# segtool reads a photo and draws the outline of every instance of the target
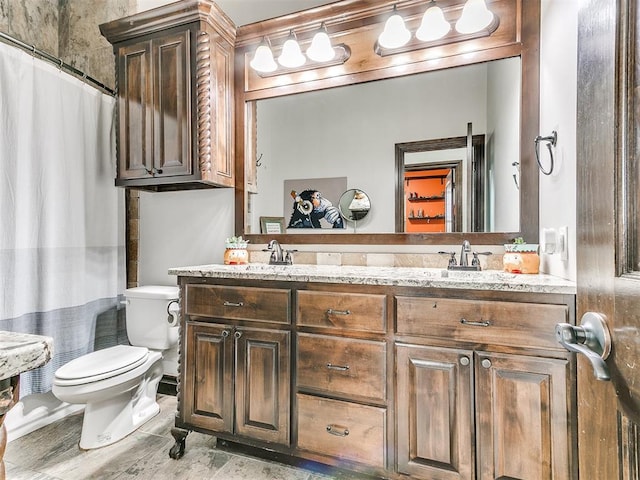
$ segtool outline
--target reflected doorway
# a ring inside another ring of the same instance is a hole
[[[405,222],[404,231],[408,233],[424,233],[460,231],[462,226],[462,217],[459,212],[460,202],[458,193],[462,185],[462,161],[455,162],[407,165],[404,172]]]

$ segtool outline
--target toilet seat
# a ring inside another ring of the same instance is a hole
[[[150,351],[145,347],[139,347],[123,345],[116,346],[92,352],[69,362],[56,371],[54,383],[59,386],[75,386],[98,381],[113,377],[132,370],[146,362]]]

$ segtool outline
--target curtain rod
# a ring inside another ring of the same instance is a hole
[[[112,96],[115,96],[115,91],[94,78],[66,63],[62,59],[53,56],[44,51],[38,49],[33,45],[29,45],[16,38],[4,33],[0,31],[0,38],[9,42],[21,48],[46,60],[62,69],[63,68],[87,83]]]

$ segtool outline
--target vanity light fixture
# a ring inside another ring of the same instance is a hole
[[[402,47],[408,43],[411,37],[411,33],[407,28],[403,18],[397,11],[397,7],[395,4],[391,15],[387,20],[383,31],[378,38],[378,45],[382,47],[382,48],[393,49]]]
[[[268,38],[265,36],[256,50],[253,58],[250,62],[250,66],[256,71],[262,73],[267,73],[275,71],[277,69],[277,65],[274,60],[273,55]]]
[[[335,48],[331,45],[331,41],[327,32],[326,26],[323,21],[319,30],[313,37],[310,47],[307,49],[306,54],[309,59],[316,62],[325,62],[333,60],[336,55]]]
[[[306,60],[305,56],[302,53],[295,34],[293,30],[290,30],[289,36],[283,46],[282,51],[278,59],[278,63],[285,68],[296,68],[305,64]]]
[[[467,0],[463,8],[462,14],[460,18],[456,23],[455,28],[457,32],[464,34],[471,34],[483,30],[491,24],[494,18],[493,13],[488,9],[484,0]]]
[[[393,13],[386,22],[383,31],[378,38],[374,50],[378,55],[383,56],[423,49],[429,47],[479,38],[491,35],[499,26],[499,17],[493,14],[487,7],[485,0],[467,0],[463,2],[458,0],[457,4],[445,6],[445,11],[436,4],[436,0],[429,0],[420,25],[415,34],[415,40],[411,40],[411,33],[405,25],[403,17],[397,12],[397,5],[394,5]],[[453,29],[454,17],[462,5],[462,12]],[[417,19],[417,15],[407,16],[408,23],[413,24]]]
[[[423,16],[421,24],[415,35],[418,40],[425,41],[432,41],[437,40],[445,36],[451,29],[451,25],[445,20],[443,12],[441,8],[437,6],[435,0],[431,0]]]

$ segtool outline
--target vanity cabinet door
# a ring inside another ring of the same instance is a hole
[[[236,396],[236,421],[235,430],[237,434],[268,442],[289,445],[290,441],[290,351],[290,332],[286,331],[243,327],[237,327],[234,333],[237,366],[235,374]]]
[[[474,462],[473,443],[474,436],[473,393],[473,352],[464,350],[396,344],[397,396],[398,472],[416,479],[456,480],[461,479],[470,480],[474,478]]]
[[[184,383],[181,398],[186,422],[195,426],[215,431],[232,432],[233,426],[234,393],[233,376],[233,327],[219,324],[187,322],[184,330],[185,346]]]
[[[476,389],[478,480],[505,478],[517,480],[534,479],[572,479],[571,459],[575,458],[571,445],[575,445],[570,419],[574,417],[569,394],[569,362],[563,359],[543,358],[482,352],[478,352],[476,364]]]

